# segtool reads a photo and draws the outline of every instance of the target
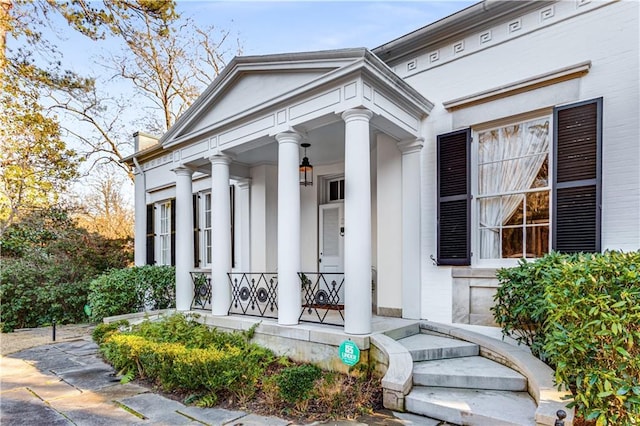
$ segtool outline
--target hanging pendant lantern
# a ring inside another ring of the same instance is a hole
[[[304,149],[304,156],[299,168],[299,179],[300,185],[307,186],[313,186],[313,167],[310,163],[306,153],[307,148],[310,147],[310,143],[302,143],[301,145]]]

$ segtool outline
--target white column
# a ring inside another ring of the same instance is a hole
[[[134,227],[134,261],[136,266],[142,266],[146,264],[146,237],[147,233],[146,200],[146,195],[145,176],[140,167],[134,167],[134,188],[135,193],[134,204],[135,208]]]
[[[194,260],[192,191],[192,175],[193,171],[185,167],[180,167],[173,170],[176,174],[176,221],[176,228],[175,232],[176,244],[175,266],[176,270],[176,309],[180,311],[190,310],[191,304],[193,297],[193,287],[190,272],[193,267]]]
[[[250,180],[248,179],[239,182],[237,185],[238,191],[238,205],[236,234],[239,247],[238,254],[239,259],[237,265],[238,270],[242,272],[250,272],[251,268],[251,248],[250,225],[250,213],[251,209],[250,202]]]
[[[297,325],[301,311],[301,284],[297,274],[300,270],[300,196],[299,173],[299,150],[298,145],[301,139],[301,135],[294,132],[283,132],[275,136],[278,142],[278,216],[277,242],[278,266],[278,323],[282,325]]]
[[[345,234],[344,240],[345,304],[345,332],[351,334],[367,334],[371,332],[371,319],[372,315],[371,296],[371,258],[372,254],[371,215],[370,148],[369,121],[373,115],[371,111],[364,109],[350,109],[341,114],[345,124]]]
[[[421,176],[420,153],[424,143],[423,139],[419,138],[400,142],[398,146],[402,153],[402,317],[410,319],[421,319],[421,283],[421,198],[420,191]]]
[[[212,315],[227,316],[231,301],[231,292],[228,275],[231,271],[231,225],[229,181],[229,170],[230,158],[223,155],[210,156],[212,168],[211,178],[212,184],[212,240]]]

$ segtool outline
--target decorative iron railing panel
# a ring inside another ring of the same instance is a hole
[[[194,296],[191,303],[191,309],[198,309],[211,310],[212,308],[211,304],[212,300],[211,277],[209,274],[201,272],[190,272],[194,290]]]
[[[228,314],[238,314],[270,318],[278,318],[277,281],[277,273],[243,273],[239,272],[228,274],[231,285],[231,293],[232,299]]]
[[[344,273],[338,272],[332,273],[300,272],[299,275],[301,281],[302,291],[302,311],[300,317],[300,321],[336,325],[344,325]]]

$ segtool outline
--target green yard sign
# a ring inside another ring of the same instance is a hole
[[[360,351],[356,344],[349,340],[343,342],[339,347],[339,357],[343,363],[349,366],[353,366],[359,362],[360,356]]]

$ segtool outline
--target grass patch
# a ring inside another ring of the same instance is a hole
[[[146,321],[136,326],[102,324],[96,327],[93,338],[99,343],[102,356],[126,377],[144,381],[171,398],[202,407],[217,407],[245,410],[264,415],[274,415],[300,421],[355,418],[381,407],[381,390],[379,380],[373,374],[373,369],[361,364],[351,369],[350,375],[324,371],[314,365],[293,362],[251,342],[255,329],[241,332],[225,333],[196,322],[192,317],[176,314],[156,322]]]

